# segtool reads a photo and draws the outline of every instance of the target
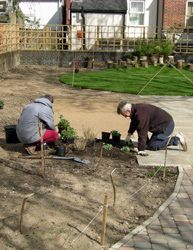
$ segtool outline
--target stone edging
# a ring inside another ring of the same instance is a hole
[[[182,182],[184,173],[183,167],[184,166],[180,165],[176,167],[178,167],[179,173],[177,181],[173,192],[170,196],[158,209],[154,214],[153,216],[148,219],[142,224],[135,229],[127,235],[125,236],[119,241],[110,248],[107,250],[116,250],[120,248],[124,244],[141,231],[156,219],[157,219],[160,214],[168,207],[175,198],[179,192],[180,191],[180,187]]]

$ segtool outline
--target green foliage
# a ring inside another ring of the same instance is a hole
[[[63,115],[60,115],[60,119],[57,125],[55,125],[59,128],[58,129],[62,130],[67,129],[70,125],[69,121],[63,118]]]
[[[130,152],[130,148],[127,146],[125,146],[120,149],[122,152]]]
[[[134,54],[131,52],[127,52],[125,55],[126,58],[133,59]]]
[[[147,41],[149,40],[142,41],[138,40],[140,41],[137,41],[135,48],[134,54],[139,57],[142,56],[149,56],[153,54],[155,54],[156,41]]]
[[[120,136],[121,134],[116,130],[112,130],[111,132],[112,136]]]
[[[105,144],[107,145],[103,145],[103,149],[108,150],[112,150],[113,146],[110,144]]]
[[[159,39],[157,40],[138,40],[136,43],[135,49],[133,53],[135,55],[139,57],[142,56],[150,56],[153,54],[162,55],[166,56],[164,57],[166,58],[173,53],[174,47],[174,46],[169,39],[163,40]],[[127,54],[126,55],[127,57]]]
[[[173,54],[174,46],[169,39],[168,39],[164,41],[161,40],[159,41],[159,45],[161,49],[160,50],[160,54],[164,55],[165,60],[170,54],[171,56],[172,52]]]
[[[77,134],[74,128],[70,127],[66,127],[68,128],[61,131],[61,138],[63,139],[76,138],[77,136]]]
[[[3,109],[4,105],[4,101],[0,98],[0,109]]]
[[[155,174],[155,172],[153,171],[150,172],[145,175],[150,178],[152,178]]]

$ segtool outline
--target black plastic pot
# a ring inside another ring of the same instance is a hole
[[[104,142],[108,142],[110,137],[110,133],[108,132],[102,132],[102,141]]]
[[[55,147],[57,156],[65,156],[66,151],[66,147],[64,146],[57,146]]]
[[[88,140],[86,146],[89,147],[90,147],[94,146],[95,142],[94,140]]]
[[[16,125],[6,125],[5,127],[4,125],[5,132],[6,142],[9,143],[20,143],[20,142],[17,136],[16,131]]]
[[[121,137],[121,135],[112,135],[112,138],[114,142],[119,142]]]

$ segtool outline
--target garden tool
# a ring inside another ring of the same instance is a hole
[[[50,156],[44,156],[44,159],[50,159],[65,160],[73,160],[73,161],[85,164],[89,164],[91,162],[88,160],[83,160],[77,157],[66,157]],[[19,158],[35,159],[41,159],[41,155],[30,155],[26,156],[19,156]]]

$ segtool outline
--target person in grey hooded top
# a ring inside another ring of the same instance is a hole
[[[34,103],[29,104],[24,107],[21,114],[16,127],[16,132],[19,140],[23,143],[25,148],[29,154],[36,154],[35,149],[36,149],[36,145],[41,141],[40,128],[40,122],[42,122],[43,126],[43,141],[46,143],[52,142],[58,139],[59,135],[54,124],[54,117],[52,107],[53,100],[54,102],[53,96],[49,95],[46,95],[42,97],[34,100]]]

